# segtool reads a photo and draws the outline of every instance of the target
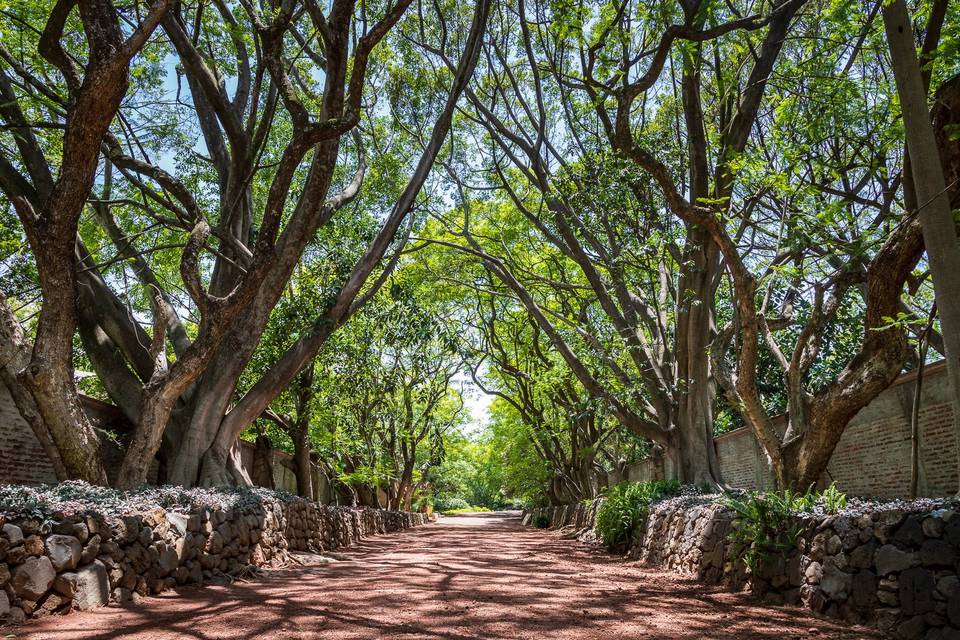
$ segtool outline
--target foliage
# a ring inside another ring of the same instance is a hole
[[[294,501],[299,498],[286,492],[254,487],[195,488],[191,489],[175,486],[144,487],[129,492],[89,484],[82,481],[67,481],[54,485],[42,485],[37,487],[16,485],[0,485],[0,514],[9,519],[31,517],[46,519],[82,513],[96,513],[105,516],[118,516],[141,513],[157,508],[187,513],[206,508],[219,510],[247,508],[268,500]]]
[[[550,517],[545,514],[536,514],[532,521],[532,525],[536,528],[543,529],[549,528],[550,524]]]
[[[439,497],[434,500],[434,506],[436,510],[442,513],[461,510],[466,510],[472,507],[465,499],[457,497]]]
[[[651,503],[665,497],[678,494],[682,488],[677,481],[668,480],[632,483],[628,482],[616,485],[608,489],[598,510],[596,518],[596,532],[602,543],[610,550],[622,550],[629,546],[645,525]]]
[[[447,515],[451,515],[473,513],[482,513],[492,511],[489,508],[481,506],[467,506],[467,507],[452,509],[441,512]]]
[[[838,490],[834,482],[822,492],[818,492],[812,487],[803,493],[788,490],[758,493],[752,492],[742,498],[727,495],[724,504],[734,512],[736,518],[729,536],[735,556],[740,558],[751,571],[756,571],[760,563],[779,553],[794,547],[799,537],[803,532],[803,527],[797,521],[797,515],[805,513],[822,513],[833,514],[847,507],[847,496]]]

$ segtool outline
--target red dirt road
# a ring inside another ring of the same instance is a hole
[[[145,599],[138,607],[104,609],[38,620],[16,628],[0,628],[0,638],[57,640],[100,639],[176,640],[315,639],[352,640],[386,638],[437,640],[497,639],[776,638],[830,638],[845,639],[882,637],[869,631],[812,618],[800,609],[761,606],[744,594],[731,594],[611,556],[574,541],[560,539],[553,533],[521,528],[517,518],[498,514],[444,518],[440,523],[373,538],[338,555],[342,560],[271,572],[256,581],[181,590]]]

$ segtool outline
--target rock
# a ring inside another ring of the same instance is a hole
[[[928,539],[921,544],[920,553],[921,564],[927,567],[950,567],[956,562],[958,556],[956,551],[947,541],[940,539]]]
[[[945,527],[943,536],[955,547],[960,547],[960,517],[953,517],[952,519],[948,520]]]
[[[7,622],[14,625],[22,623],[26,620],[26,614],[20,607],[16,606],[12,606],[8,614],[7,618]]]
[[[926,624],[922,616],[916,616],[897,625],[897,637],[906,640],[919,640],[923,637],[923,633],[926,627]]]
[[[21,545],[9,550],[6,554],[6,562],[11,566],[17,565],[21,563],[26,559],[27,555],[26,551],[22,545]]]
[[[960,627],[960,591],[957,591],[948,599],[946,612],[951,623],[954,627]]]
[[[874,526],[875,534],[884,545],[890,541],[891,533],[903,520],[905,515],[902,511],[894,510],[880,512],[876,516],[876,523]]]
[[[61,596],[56,593],[50,593],[40,604],[39,610],[33,615],[36,617],[52,613],[62,606],[66,601]]]
[[[816,584],[820,582],[823,574],[822,565],[818,562],[811,562],[805,572],[805,576],[807,584]]]
[[[878,590],[876,594],[878,600],[883,604],[890,606],[899,606],[899,601],[898,596],[896,592],[882,590]]]
[[[89,538],[89,539],[81,554],[80,560],[79,564],[87,564],[93,561],[101,553],[101,538],[99,534],[95,534]]]
[[[832,556],[838,554],[843,548],[843,541],[838,535],[834,535],[828,539],[825,544],[825,551],[828,556]]]
[[[77,538],[81,544],[86,543],[90,536],[89,527],[84,522],[79,522],[72,525],[70,534]]]
[[[903,571],[900,575],[899,584],[899,594],[901,607],[905,615],[921,615],[934,609],[933,591],[936,585],[933,575],[929,570],[918,567]]]
[[[56,575],[50,559],[45,556],[27,558],[22,565],[18,566],[13,572],[12,583],[15,592],[18,596],[27,600],[37,600],[48,591],[52,584]]]
[[[54,590],[67,598],[72,599],[77,589],[78,575],[74,572],[64,572],[57,576],[54,581],[53,586]]]
[[[948,575],[941,578],[937,581],[937,591],[947,599],[951,598],[956,593],[960,590],[960,578],[954,575]]]
[[[56,571],[72,570],[76,568],[80,561],[83,550],[81,543],[76,537],[58,534],[54,534],[47,537],[45,545],[47,555],[51,560]]]
[[[841,601],[846,599],[850,593],[852,586],[852,575],[848,573],[841,571],[831,566],[826,566],[820,584],[822,591],[833,600]]]
[[[915,553],[905,552],[890,544],[885,544],[878,549],[875,554],[874,561],[878,575],[887,575],[901,571],[919,563]]]
[[[109,601],[110,591],[106,568],[101,562],[95,561],[79,568],[76,573],[76,590],[72,600],[73,606],[81,610],[89,609],[106,605]]]
[[[165,515],[171,529],[177,533],[177,535],[182,537],[186,535],[189,527],[189,519],[187,515],[173,512],[169,512]]]
[[[0,590],[8,583],[11,576],[7,563],[0,563]]]
[[[927,537],[934,538],[940,538],[943,534],[946,524],[943,517],[944,510],[938,510],[929,514],[922,522],[922,528],[923,532]]]
[[[159,555],[158,564],[160,577],[163,577],[175,571],[179,565],[179,558],[176,550],[173,546],[165,548]]]
[[[5,524],[2,528],[3,533],[10,543],[10,546],[15,546],[20,544],[24,541],[24,537],[21,528],[12,524]]]
[[[4,590],[0,589],[0,620],[8,616],[10,612],[10,603],[9,598],[7,594]]]
[[[849,555],[849,565],[854,568],[863,569],[867,569],[872,567],[876,546],[872,541],[868,543],[861,545],[854,549]]]
[[[25,539],[23,546],[25,553],[29,556],[39,556],[44,554],[44,543],[41,537],[37,535],[31,535]]]
[[[877,576],[871,571],[865,570],[859,572],[853,576],[851,594],[852,600],[855,605],[863,607],[867,607],[871,606],[875,603],[877,596]]]
[[[918,517],[914,515],[910,515],[896,530],[892,538],[892,543],[899,547],[908,549],[917,547],[923,542],[924,538],[923,530]]]

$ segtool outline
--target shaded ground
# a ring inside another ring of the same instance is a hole
[[[497,513],[445,518],[438,524],[373,538],[336,556],[339,560],[272,572],[254,582],[184,589],[145,599],[137,608],[109,608],[34,621],[16,629],[1,629],[0,636],[57,640],[127,638],[158,640],[189,639],[338,639],[407,638],[449,640],[483,639],[691,638],[877,638],[869,631],[814,619],[800,609],[761,606],[742,594],[725,593],[670,574],[651,570],[543,531],[520,528],[519,519]]]

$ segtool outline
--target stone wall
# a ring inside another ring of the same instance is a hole
[[[112,517],[89,511],[70,517],[0,519],[0,622],[19,622],[26,618],[91,608],[114,602],[130,601],[180,584],[201,584],[220,575],[240,575],[259,567],[285,564],[290,551],[322,552],[347,546],[367,536],[404,529],[428,522],[423,514],[384,511],[364,508],[328,507],[295,499],[260,499],[256,503],[233,509],[201,509],[183,513],[156,508],[140,514]]]
[[[641,538],[629,551],[629,555],[645,564],[686,574],[710,583],[723,583],[736,590],[747,588],[768,603],[801,605],[821,615],[876,626],[899,638],[936,640],[960,637],[960,507],[931,505],[930,501],[850,508],[836,516],[804,516],[796,521],[801,532],[796,543],[760,562],[754,575],[737,556],[728,536],[735,523],[732,511],[710,499],[676,498],[653,505]],[[573,527],[581,538],[588,537],[597,503],[535,510],[525,515],[524,522],[530,524],[537,515],[547,515],[556,528]]]
[[[835,481],[839,489],[850,495],[889,498],[907,498],[910,484],[910,414],[916,382],[915,372],[901,376],[848,424],[822,479],[824,486]],[[920,443],[920,472],[919,495],[930,497],[953,495],[958,485],[957,444],[953,429],[953,401],[945,366],[942,362],[925,367],[919,421]],[[742,428],[715,437],[715,445],[724,482],[731,487],[759,490],[772,488],[773,482],[763,451],[750,429]],[[645,481],[664,477],[664,471],[654,460],[645,460],[628,468],[623,480]],[[782,417],[774,419],[774,426],[783,429],[784,421]]]

